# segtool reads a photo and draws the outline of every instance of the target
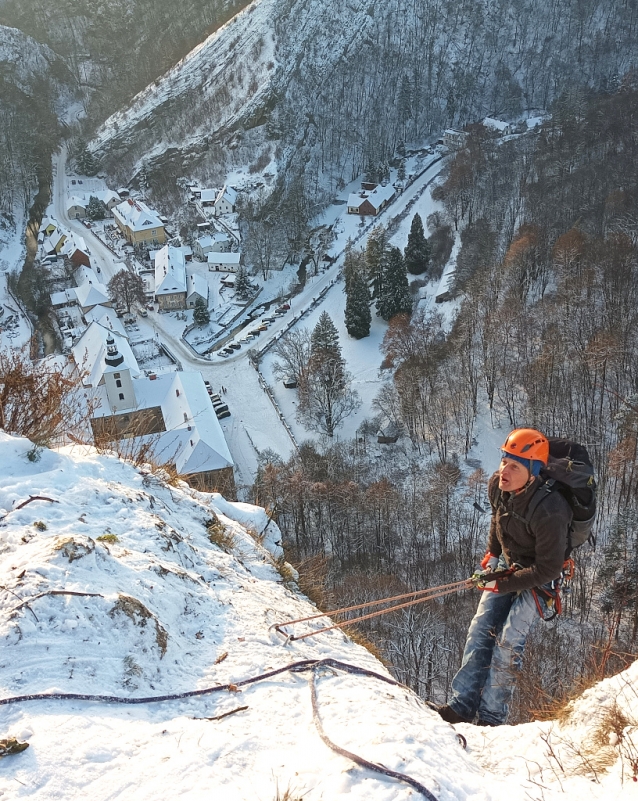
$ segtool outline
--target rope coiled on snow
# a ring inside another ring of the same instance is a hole
[[[286,672],[299,673],[311,670],[313,674],[310,684],[314,724],[322,740],[331,750],[365,768],[409,784],[419,792],[429,801],[437,801],[436,797],[421,784],[409,776],[389,769],[368,761],[338,746],[329,739],[324,731],[319,714],[315,683],[317,671],[324,667],[331,667],[355,675],[371,677],[391,685],[403,688],[402,684],[391,678],[367,669],[331,658],[317,660],[310,659],[297,661],[282,667],[233,683],[168,695],[133,698],[114,696],[76,693],[46,693],[30,694],[0,699],[0,706],[40,700],[75,700],[99,703],[125,704],[129,705],[155,703],[180,700],[208,695],[225,690],[229,691],[263,681]]]

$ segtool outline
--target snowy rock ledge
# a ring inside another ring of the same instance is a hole
[[[388,676],[387,671],[371,654],[337,630],[285,647],[270,625],[315,613],[315,608],[276,570],[283,557],[279,530],[262,509],[164,483],[155,476],[89,449],[44,450],[34,462],[31,442],[0,433],[0,605],[0,700],[28,694],[75,693],[133,698],[174,694],[238,682],[300,660],[332,658]],[[104,704],[93,701],[42,699],[0,706],[0,738],[13,737],[29,742],[28,750],[0,759],[0,798],[74,799],[214,799],[218,801],[272,801],[290,791],[289,799],[368,799],[394,801],[420,798],[416,789],[362,768],[330,750],[320,739],[312,714],[308,673],[284,672],[263,682],[188,699],[135,705]],[[510,759],[498,776],[494,772],[515,741],[518,754],[544,746],[536,726],[472,732],[471,752],[463,751],[454,731],[408,690],[366,677],[323,668],[316,677],[318,708],[325,734],[344,749],[419,781],[440,801],[566,797],[559,783],[543,773],[543,782]],[[577,775],[579,798],[610,798],[609,788]],[[497,756],[488,761],[482,737],[488,735]],[[620,792],[620,773],[609,771],[614,790]]]

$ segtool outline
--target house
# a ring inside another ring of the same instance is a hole
[[[220,279],[220,282],[223,287],[230,288],[234,288],[236,279],[236,274],[227,274]]]
[[[155,287],[154,294],[160,310],[186,309],[187,284],[185,262],[185,258],[181,249],[166,245],[155,254]]]
[[[467,132],[454,129],[448,129],[444,131],[443,143],[449,150],[459,150],[464,148],[467,143],[468,134]]]
[[[139,244],[151,244],[155,245],[162,244],[166,241],[166,235],[164,225],[157,214],[141,201],[136,201],[129,199],[112,208],[116,224],[128,242],[134,245]]]
[[[86,216],[86,212],[88,201],[86,201],[82,198],[75,196],[71,196],[67,202],[66,209],[67,216],[71,219],[84,219]]]
[[[194,308],[197,300],[201,298],[208,307],[209,293],[209,288],[208,281],[202,276],[196,273],[189,273],[187,276],[187,289],[186,304],[187,308]]]
[[[90,252],[85,241],[81,236],[74,234],[72,238],[66,240],[62,249],[62,255],[71,260],[74,266],[78,267],[82,265],[90,268]],[[97,280],[97,276],[92,272],[92,276]]]
[[[216,189],[204,189],[199,192],[199,198],[202,206],[213,206],[217,197],[220,191]]]
[[[226,252],[230,251],[231,242],[227,234],[216,232],[215,233],[198,238],[193,247],[193,255],[200,261],[207,261],[208,254],[212,252]]]
[[[377,434],[377,442],[380,444],[393,444],[397,442],[401,432],[399,426],[395,423],[386,419],[382,422]]]
[[[83,314],[87,312],[98,305],[105,306],[111,303],[109,296],[107,287],[100,283],[86,282],[75,288],[77,301]]]
[[[209,252],[207,258],[209,271],[237,271],[241,262],[241,253],[233,253]]]
[[[512,131],[511,125],[503,120],[487,117],[481,121],[483,126],[489,130],[501,136],[509,135]]]
[[[348,213],[352,214],[376,216],[383,210],[395,195],[395,189],[390,183],[385,186],[377,185],[371,192],[363,189],[358,193],[350,194],[347,203]]]
[[[219,192],[214,202],[214,216],[220,216],[224,214],[233,213],[235,210],[237,195],[236,190],[232,187],[225,185]]]
[[[127,361],[125,339],[107,331],[105,342],[106,353],[99,352],[100,369],[89,372],[93,383],[91,424],[95,440],[100,442],[131,439],[131,452],[147,449],[149,460],[171,466],[179,476],[199,490],[223,492],[229,498],[236,497],[232,458],[200,373],[194,372],[169,373],[141,378],[138,370]]]
[[[97,197],[105,207],[107,211],[111,212],[117,205],[121,204],[122,200],[119,194],[112,190],[107,189],[91,193],[88,197],[85,194],[85,199],[87,203],[91,196]]]

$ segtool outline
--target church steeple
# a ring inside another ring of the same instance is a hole
[[[118,349],[112,334],[110,332],[106,340],[107,354],[105,358],[105,364],[110,367],[115,368],[122,364],[125,358],[118,352]]]

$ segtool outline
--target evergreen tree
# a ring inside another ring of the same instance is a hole
[[[386,322],[396,315],[402,313],[412,314],[412,299],[410,295],[404,260],[400,250],[395,247],[390,247],[386,252],[383,259],[382,290],[376,304],[377,312]]]
[[[89,202],[87,206],[87,218],[92,221],[103,220],[105,217],[105,208],[102,202],[96,196],[90,196]]]
[[[204,299],[200,297],[198,297],[195,302],[193,319],[194,319],[195,324],[201,327],[207,325],[210,321],[210,313],[207,307],[207,305]]]
[[[242,299],[246,299],[250,295],[251,287],[248,272],[244,265],[240,265],[236,274],[234,290],[237,296]]]
[[[80,174],[90,176],[94,176],[98,172],[99,164],[93,155],[88,149],[86,144],[83,140],[79,140],[77,146],[76,165]]]
[[[330,358],[340,362],[342,370],[345,364],[341,355],[341,349],[339,343],[338,332],[329,314],[323,311],[311,335],[311,360],[317,358]]]
[[[430,260],[430,244],[425,236],[422,221],[420,216],[417,212],[413,217],[410,231],[405,251],[405,265],[407,272],[416,275],[420,275],[426,271]]]
[[[365,255],[368,279],[373,284],[373,298],[378,298],[381,292],[382,284],[382,263],[387,241],[387,233],[383,226],[379,225],[372,230],[368,238],[366,248]]]
[[[356,339],[366,337],[370,334],[371,316],[369,292],[367,283],[361,272],[355,272],[346,288],[347,297],[345,311],[345,323],[348,333]]]
[[[305,374],[299,384],[299,399],[298,418],[308,427],[331,437],[344,418],[357,409],[360,403],[357,393],[350,389],[351,376],[345,369],[345,362],[342,356],[337,330],[328,314],[323,312],[311,335],[309,364]]]

